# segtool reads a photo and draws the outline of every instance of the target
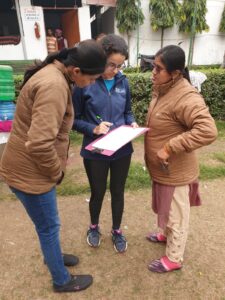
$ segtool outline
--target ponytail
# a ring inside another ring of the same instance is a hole
[[[44,61],[35,61],[35,64],[26,71],[24,75],[24,80],[21,87],[23,87],[28,80],[37,72],[49,64],[53,63],[55,59],[56,60],[62,63],[65,67],[72,66],[80,68],[80,69],[83,74],[94,75],[100,74],[104,72],[105,67],[106,63],[106,56],[102,48],[96,41],[92,40],[86,40],[81,42],[72,48],[67,48],[63,49],[59,52],[52,53],[48,55]]]
[[[183,77],[189,81],[189,83],[191,83],[190,78],[189,71],[188,67],[185,67],[182,72]]]
[[[59,52],[55,52],[48,55],[44,61],[36,60],[34,61],[34,65],[25,71],[23,83],[22,83],[21,87],[23,87],[28,80],[37,72],[49,64],[53,63],[54,60],[62,61],[62,60],[66,59],[66,58],[68,54],[68,49],[63,49],[63,50]]]

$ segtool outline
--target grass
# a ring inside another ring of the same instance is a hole
[[[70,133],[70,142],[72,146],[75,145],[81,145],[82,143],[83,135],[77,132],[72,130]]]
[[[126,190],[131,191],[135,191],[143,189],[148,189],[151,185],[151,181],[148,172],[142,164],[138,162],[132,162],[130,168],[128,176],[126,183]],[[207,163],[200,164],[200,179],[204,181],[205,180],[212,180],[225,177],[225,165],[223,165],[225,162],[225,152],[219,152],[211,154],[214,161],[219,161],[221,164],[215,166],[207,165]],[[90,192],[88,183],[80,185],[76,184],[76,180],[73,180],[73,174],[76,170],[72,170],[67,173],[66,177],[62,184],[58,187],[58,191],[59,195],[64,196],[85,194]],[[71,145],[81,145],[83,136],[75,131],[71,131],[70,136],[71,141]],[[225,138],[225,121],[216,121],[217,128],[219,133],[218,138],[221,139]],[[144,136],[141,136],[135,139],[134,143],[143,144],[144,140]]]
[[[148,189],[151,185],[151,181],[148,172],[142,164],[138,162],[133,161],[131,164],[126,184],[126,190],[131,191],[135,191],[143,189]],[[88,182],[84,184],[77,184],[77,181],[74,175],[80,171],[78,170],[71,170],[66,173],[65,178],[60,186],[57,187],[58,194],[61,196],[79,195],[84,194],[89,194],[90,190]],[[204,181],[205,180],[212,180],[225,177],[225,159],[225,152],[217,152],[212,154],[212,159],[221,163],[221,164],[213,166],[209,165],[206,163],[200,164],[200,179]],[[83,136],[75,131],[71,131],[70,136],[72,146],[81,146]],[[219,133],[219,138],[225,138],[225,121],[218,121],[216,122]],[[139,144],[143,144],[143,136],[140,136],[133,142]],[[0,198],[5,199],[5,195],[1,195]]]
[[[218,152],[220,153],[215,153],[213,154],[213,158],[220,162],[225,163],[225,152]]]
[[[131,190],[138,190],[145,189],[150,187],[151,183],[150,179],[149,174],[145,166],[144,166],[140,163],[136,162],[132,162],[130,167],[128,176],[126,184],[126,189]]]
[[[225,177],[225,167],[223,166],[219,166],[213,167],[205,165],[200,165],[200,179],[203,180],[211,180],[219,178]]]
[[[126,184],[126,189],[128,190],[135,191],[149,188],[151,185],[150,178],[148,174],[148,172],[142,164],[138,163],[132,162],[130,168],[129,173]],[[88,183],[86,184],[80,184],[80,185],[75,182],[77,181],[73,179],[75,174],[76,170],[71,170],[66,174],[65,178],[62,183],[57,187],[57,191],[60,196],[63,196],[78,195],[90,193],[90,189]],[[109,183],[108,181],[107,188],[109,188]]]
[[[126,184],[126,190],[131,191],[135,191],[147,189],[151,186],[151,181],[148,172],[142,164],[136,162],[132,162],[130,168]],[[89,194],[90,190],[88,183],[80,185],[76,184],[72,179],[72,175],[74,171],[74,169],[67,174],[65,179],[62,183],[57,189],[59,195],[62,196],[78,195],[85,194]],[[212,180],[225,177],[225,166],[217,166],[213,167],[202,164],[200,166],[200,179],[204,181],[207,180]]]
[[[62,196],[79,195],[87,193],[89,193],[89,187],[88,183],[86,184],[77,184],[75,180],[74,179],[75,170],[71,170],[67,172],[63,181],[58,187],[57,185],[57,191],[58,195]]]
[[[216,125],[218,130],[218,137],[221,138],[225,138],[225,121],[219,120],[221,121],[216,121]]]

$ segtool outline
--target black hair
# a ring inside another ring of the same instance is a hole
[[[38,71],[49,64],[53,63],[54,60],[57,60],[64,64],[66,67],[70,66],[79,67],[83,74],[94,75],[103,73],[105,68],[106,62],[106,56],[102,48],[96,41],[92,40],[86,40],[81,42],[72,48],[66,48],[58,52],[52,53],[48,55],[44,61],[36,61],[34,66],[30,68],[25,72],[24,79],[22,86]]]
[[[162,62],[166,68],[169,74],[170,73],[176,70],[178,70],[182,73],[183,77],[187,79],[190,83],[189,71],[187,67],[185,67],[185,53],[182,48],[176,45],[171,45],[161,48],[155,55],[155,57],[159,56]]]
[[[106,34],[102,32],[103,33],[98,34],[95,38],[96,41],[99,41],[106,36]]]
[[[99,42],[102,46],[105,52],[107,57],[109,57],[111,54],[118,53],[124,56],[125,56],[126,60],[128,57],[128,47],[124,39],[121,37],[117,35],[113,34],[108,34],[99,41]]]

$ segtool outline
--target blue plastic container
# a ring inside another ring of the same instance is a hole
[[[0,121],[13,120],[14,118],[15,111],[16,105],[11,101],[4,101],[0,102]]]

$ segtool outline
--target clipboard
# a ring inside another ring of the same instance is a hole
[[[95,140],[85,147],[85,149],[90,151],[94,153],[98,153],[104,155],[109,156],[113,155],[116,151],[129,142],[134,139],[143,134],[149,130],[149,128],[142,127],[134,128],[131,126],[127,125],[123,125],[119,127],[114,129],[105,135]]]

